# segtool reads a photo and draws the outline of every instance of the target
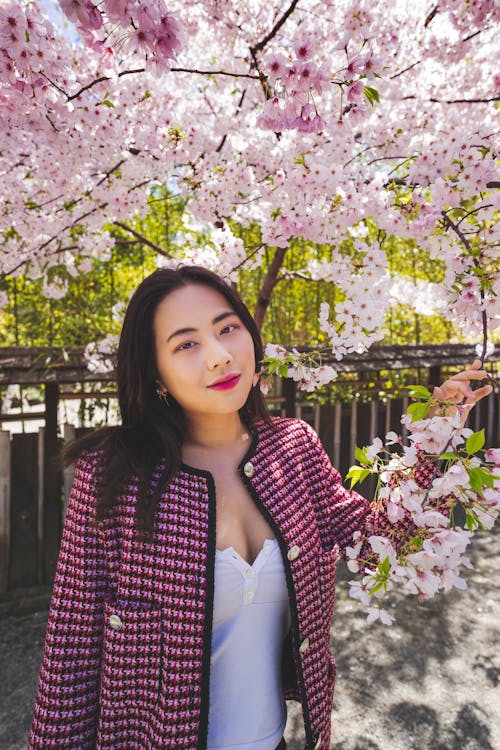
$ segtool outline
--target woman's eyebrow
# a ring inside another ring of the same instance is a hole
[[[193,327],[186,327],[177,330],[170,335],[167,340],[167,344],[172,338],[186,333],[195,332],[197,329]],[[235,315],[238,315],[233,311],[226,311],[217,315],[212,321],[212,325],[214,325],[228,317]]]

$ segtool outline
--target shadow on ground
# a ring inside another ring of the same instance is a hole
[[[470,588],[463,592],[454,591],[422,604],[396,596],[389,606],[397,622],[390,628],[366,623],[365,615],[346,594],[349,573],[340,565],[336,616],[332,629],[332,649],[336,657],[338,670],[335,707],[332,716],[332,747],[336,750],[500,750],[500,631],[498,613],[500,609],[500,529],[478,538],[471,548],[475,569],[466,573]],[[24,602],[24,609],[16,612],[14,607],[0,609],[0,749],[5,750],[25,750],[42,651],[47,615],[47,605],[41,606],[39,598],[33,597],[35,612]],[[304,735],[301,714],[296,704],[290,703],[286,734],[289,750],[304,750]]]

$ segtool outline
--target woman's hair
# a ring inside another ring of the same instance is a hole
[[[183,411],[172,395],[168,394],[168,404],[159,398],[157,392],[159,376],[157,368],[154,327],[154,317],[159,304],[173,291],[192,284],[208,286],[221,294],[240,318],[253,339],[256,367],[256,371],[260,370],[263,351],[260,333],[252,316],[236,291],[218,276],[205,268],[194,266],[182,266],[176,269],[159,269],[143,280],[130,299],[125,315],[117,352],[116,373],[121,426],[98,429],[70,444],[64,451],[64,464],[72,463],[83,451],[96,450],[104,452],[104,460],[100,461],[97,480],[96,524],[100,523],[131,481],[137,477],[139,488],[137,507],[137,528],[141,539],[152,538],[155,514],[161,491],[169,480],[181,467],[181,448],[185,437],[187,425]],[[259,418],[271,422],[260,388],[254,386],[239,414],[248,428]],[[161,462],[163,467],[162,475],[153,477],[154,470]]]

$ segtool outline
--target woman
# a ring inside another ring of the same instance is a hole
[[[350,543],[354,530],[373,533],[379,521],[364,498],[343,488],[314,431],[301,420],[269,418],[258,385],[262,346],[254,321],[237,294],[217,276],[201,268],[159,269],[141,283],[128,305],[118,351],[117,376],[122,425],[89,435],[67,451],[67,460],[78,459],[65,522],[28,748],[146,750],[272,750],[285,747],[286,698],[301,701],[308,749],[329,748],[335,666],[329,644],[337,556]],[[490,390],[489,385],[472,392],[468,381],[486,377],[479,364],[443,384],[439,398],[472,405]],[[430,480],[434,467],[421,465],[421,481]]]

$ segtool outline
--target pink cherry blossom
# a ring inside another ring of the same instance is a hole
[[[59,4],[70,20],[74,21],[83,28],[89,30],[96,30],[101,28],[102,24],[102,15],[91,0],[59,0]]]

